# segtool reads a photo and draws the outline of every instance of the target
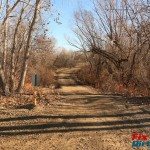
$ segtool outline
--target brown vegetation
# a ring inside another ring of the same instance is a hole
[[[139,0],[133,1],[124,1],[118,2],[109,0],[105,1],[95,0],[93,4],[94,11],[80,10],[75,13],[75,27],[74,32],[78,40],[77,44],[69,42],[73,45],[77,47],[84,52],[86,58],[88,63],[78,74],[79,78],[89,84],[99,88],[105,92],[112,92],[127,93],[133,95],[150,95],[150,62],[149,64],[150,56],[150,24],[148,16],[148,2]]]
[[[10,2],[9,0],[2,0],[1,3],[0,13],[2,19],[0,21],[0,50],[1,48],[0,57],[1,57],[0,72],[1,87],[3,95],[12,95],[17,92],[21,92],[22,89],[25,83],[25,80],[27,72],[30,54],[33,48],[33,47],[35,40],[39,34],[38,29],[42,28],[41,27],[42,20],[41,15],[45,9],[47,12],[50,7],[50,1],[48,0],[41,1],[41,0],[26,1],[18,0]],[[43,32],[42,29],[41,32]]]

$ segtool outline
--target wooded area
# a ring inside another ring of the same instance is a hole
[[[63,0],[0,0],[0,150],[123,150],[140,149],[145,150],[150,149],[150,4],[149,0]],[[63,32],[68,35],[62,37]],[[69,46],[65,45],[65,39]],[[67,2],[71,5],[66,6]]]
[[[42,13],[45,11],[49,11],[51,5],[50,1],[33,0],[33,1],[26,1],[16,0],[18,1],[1,0],[1,6],[0,10],[1,14],[0,27],[1,28],[0,37],[1,58],[0,71],[1,84],[2,90],[4,95],[8,95],[13,94],[16,92],[20,92],[22,89],[25,83],[30,54],[33,49],[35,49],[35,43],[37,39],[40,34],[44,34],[45,30],[41,30],[41,26],[43,23]]]
[[[150,30],[150,23],[149,14],[150,10],[149,3],[150,2],[141,0],[129,1],[124,0],[120,1],[114,1],[110,0],[104,1],[95,0],[93,3],[94,7],[92,11],[83,10],[81,9],[75,13],[75,26],[73,30],[77,37],[76,42],[69,42],[74,46],[83,51],[89,63],[88,67],[86,66],[79,74],[83,74],[81,78],[85,80],[89,83],[101,89],[105,92],[110,91],[116,92],[129,93],[134,95],[138,94],[145,95],[150,95]],[[88,76],[83,76],[88,73]],[[81,73],[85,71],[87,73]]]
[[[148,1],[137,0],[132,2],[123,0],[119,2],[110,0],[104,1],[102,2],[98,0],[93,1],[93,11],[89,11],[81,9],[75,12],[73,31],[76,36],[76,39],[69,40],[69,43],[77,48],[80,52],[68,52],[64,50],[60,53],[56,48],[56,42],[54,38],[46,35],[47,30],[46,25],[50,23],[44,21],[43,17],[45,13],[51,13],[51,2],[47,0],[23,1],[19,0],[10,2],[9,0],[5,1],[1,0],[1,26],[0,24],[1,32],[1,46],[1,55],[0,74],[2,93],[5,95],[10,95],[22,91],[26,81],[28,82],[31,77],[32,73],[40,72],[43,81],[45,85],[53,83],[54,71],[56,68],[74,66],[79,62],[86,65],[78,72],[78,77],[86,83],[86,84],[94,86],[104,92],[118,92],[143,95],[149,95],[150,89],[150,33],[149,10],[149,5]],[[49,72],[49,79],[44,79],[44,74]],[[27,74],[27,70],[29,67],[29,74]]]

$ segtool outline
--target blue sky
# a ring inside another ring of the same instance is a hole
[[[54,21],[53,20],[50,22],[49,29],[49,34],[55,37],[57,41],[57,46],[59,47],[63,47],[67,49],[75,49],[75,48],[69,45],[65,38],[66,37],[74,38],[74,35],[71,29],[73,26],[73,17],[74,11],[78,10],[80,5],[82,5],[80,6],[87,9],[91,9],[91,0],[53,0],[53,5],[54,5],[52,9],[54,13],[55,17],[57,17],[57,13],[60,13],[60,22],[63,24],[58,24]]]

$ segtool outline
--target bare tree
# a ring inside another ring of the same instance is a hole
[[[13,1],[6,0],[2,1],[2,7],[0,7],[4,9],[0,9],[1,13],[1,18],[3,18],[1,21],[0,26],[1,30],[0,35],[1,60],[0,69],[0,75],[2,86],[3,93],[6,95],[13,94],[15,91],[20,92],[25,83],[25,79],[27,71],[30,52],[34,38],[35,37],[38,30],[37,30],[40,25],[42,21],[42,14],[45,9],[47,11],[50,7],[51,2],[48,0],[35,0],[31,1],[29,0],[15,0]],[[16,72],[18,73],[16,76]]]
[[[147,1],[137,0],[132,2],[127,0],[123,0],[119,2],[110,0],[103,1],[99,0],[95,0],[93,4],[94,11],[80,10],[75,13],[75,27],[74,32],[78,40],[78,44],[81,44],[79,48],[87,52],[93,53],[105,58],[105,63],[101,62],[101,63],[106,64],[102,67],[108,67],[110,71],[114,70],[119,77],[121,82],[127,86],[133,81],[135,84],[139,84],[143,83],[150,87],[147,83],[150,83],[148,80],[149,68],[146,64],[150,58],[149,52],[150,52],[149,42],[150,36],[149,23],[149,19],[148,15],[149,9]],[[141,69],[144,69],[144,73],[145,81],[141,81],[142,77],[139,73]]]

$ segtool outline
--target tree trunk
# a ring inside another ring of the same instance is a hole
[[[26,75],[27,74],[28,62],[29,53],[28,51],[25,55],[26,57],[24,59],[23,66],[21,74],[21,77],[18,85],[17,92],[21,92],[23,85],[24,87]]]
[[[22,8],[19,19],[18,20],[15,30],[13,38],[13,45],[11,51],[11,64],[10,79],[10,90],[11,94],[14,94],[15,88],[15,56],[16,42],[16,38],[19,26],[21,22],[23,13],[24,11],[24,9]]]
[[[34,15],[30,26],[27,39],[27,43],[25,48],[25,52],[23,66],[21,74],[21,77],[18,85],[17,92],[21,92],[23,85],[24,87],[25,81],[25,80],[27,72],[28,65],[29,53],[29,47],[31,39],[33,28],[36,22],[36,20],[38,13],[38,9],[40,5],[39,5],[41,0],[36,0],[35,8],[34,13]]]
[[[9,88],[4,74],[4,69],[3,71],[1,64],[0,67],[0,76],[2,85],[1,86],[3,87],[1,87],[4,95],[7,96],[11,95],[10,94]]]

